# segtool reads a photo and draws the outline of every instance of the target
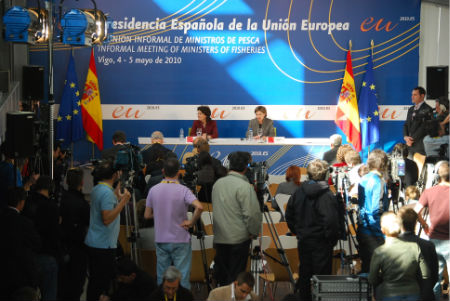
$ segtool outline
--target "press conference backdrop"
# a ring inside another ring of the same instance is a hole
[[[148,137],[153,130],[160,130],[167,136],[178,136],[181,127],[186,134],[196,116],[196,107],[203,104],[211,106],[221,137],[244,137],[249,119],[254,117],[253,109],[258,105],[268,106],[268,117],[274,120],[278,136],[293,137],[327,137],[339,131],[333,120],[344,73],[346,52],[351,39],[353,68],[358,96],[368,55],[373,51],[374,73],[381,119],[381,142],[375,146],[389,148],[394,142],[402,140],[402,126],[407,107],[411,104],[411,90],[418,83],[420,0],[379,1],[359,0],[314,1],[198,0],[151,0],[115,1],[97,0],[97,7],[114,19],[114,36],[110,44],[94,47],[103,113],[103,124],[105,147],[111,146],[111,136],[116,129],[124,130],[132,143],[137,143],[137,137]],[[55,47],[54,85],[56,102],[60,101],[71,47],[57,43]],[[79,85],[82,90],[88,68],[90,48],[73,48]],[[47,47],[38,45],[30,48],[30,64],[47,65]],[[86,141],[75,143],[76,160],[84,161],[91,156],[91,149]],[[64,8],[92,8],[92,2],[84,0],[76,1],[64,1]],[[375,48],[370,48],[371,39]]]

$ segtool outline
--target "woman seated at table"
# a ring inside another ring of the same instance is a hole
[[[201,106],[197,108],[198,114],[198,120],[195,120],[191,128],[190,136],[201,136],[207,139],[218,138],[218,133],[216,121],[211,119],[211,109],[207,106]]]
[[[257,106],[255,109],[255,118],[249,121],[248,129],[246,137],[248,136],[248,132],[251,128],[253,132],[253,137],[256,139],[270,137],[275,137],[275,130],[273,125],[273,121],[267,117],[267,109],[263,106]]]

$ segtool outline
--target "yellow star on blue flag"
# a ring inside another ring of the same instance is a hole
[[[374,82],[372,56],[370,55],[367,63],[366,70],[362,84],[360,92],[359,101],[358,105],[360,117],[360,130],[361,134],[362,146],[364,148],[374,143],[379,141],[379,117],[377,99],[376,90],[376,86]]]
[[[82,117],[79,113],[80,102],[78,86],[74,60],[71,54],[70,57],[63,90],[56,127],[56,139],[63,140],[63,146],[67,147],[70,143],[84,138],[85,132],[82,123]]]

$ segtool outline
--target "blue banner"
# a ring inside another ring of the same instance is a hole
[[[418,73],[420,21],[420,0],[375,1],[365,0],[309,1],[201,0],[151,0],[115,1],[97,0],[97,7],[113,19],[114,37],[108,45],[94,46],[99,84],[101,88],[105,147],[109,147],[113,132],[118,129],[124,130],[132,143],[137,143],[137,137],[149,136],[153,130],[161,130],[165,136],[178,136],[181,127],[186,134],[196,117],[196,106],[204,104],[212,107],[220,137],[244,137],[249,119],[254,118],[253,108],[258,105],[268,105],[268,117],[274,120],[278,136],[293,137],[328,137],[339,130],[332,121],[345,67],[345,55],[351,41],[352,56],[356,88],[361,87],[372,39],[374,43],[373,56],[374,77],[380,108],[380,140],[376,146],[385,147],[401,140],[404,110],[396,106],[410,106],[410,91],[418,83]],[[55,43],[54,70],[55,99],[60,99],[64,85],[64,72],[71,46]],[[86,75],[90,49],[76,46],[74,53],[79,78],[82,82]],[[47,61],[47,46],[36,45],[30,48],[30,63],[45,66]],[[65,0],[63,13],[71,8],[92,9],[92,1]],[[79,142],[81,154],[78,159],[82,161],[90,156],[90,148],[86,142]],[[179,109],[180,105],[192,105],[187,109]],[[284,107],[271,109],[275,105]]]

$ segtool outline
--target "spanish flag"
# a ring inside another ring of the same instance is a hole
[[[337,107],[335,122],[338,127],[344,132],[347,137],[347,140],[352,144],[356,151],[361,151],[361,146],[360,123],[354,79],[352,67],[351,55],[350,50],[347,52],[346,67]]]
[[[83,126],[87,134],[87,139],[96,144],[100,151],[103,150],[103,139],[102,116],[99,86],[94,56],[94,50],[92,47],[91,53],[89,67],[84,88],[84,90],[81,102]]]

